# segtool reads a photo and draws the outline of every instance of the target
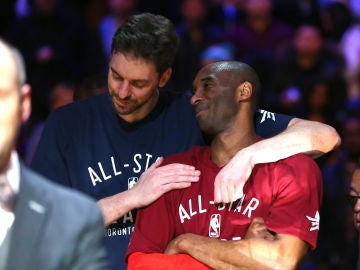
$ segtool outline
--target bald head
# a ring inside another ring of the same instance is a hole
[[[197,74],[193,83],[193,95],[190,101],[194,108],[197,120],[202,131],[207,134],[212,136],[216,136],[228,130],[234,131],[233,127],[243,127],[241,132],[252,131],[253,126],[253,113],[257,106],[257,97],[260,90],[260,81],[255,71],[248,65],[244,63],[235,61],[219,61],[204,66]]]
[[[19,87],[25,84],[26,78],[25,64],[22,56],[18,49],[17,49],[4,40],[0,38],[0,67],[5,69],[12,73],[16,82],[16,83]]]
[[[260,92],[261,86],[260,80],[257,74],[253,68],[247,64],[242,62],[234,61],[218,61],[208,65],[208,68],[215,73],[222,73],[225,78],[225,82],[235,89],[241,84],[245,82],[249,82],[252,86],[253,91],[252,96],[254,103],[256,103]]]

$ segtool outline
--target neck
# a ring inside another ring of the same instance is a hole
[[[246,147],[247,147],[256,142],[257,136],[253,128],[240,132],[224,132],[216,136],[213,140],[211,144],[211,159],[214,163],[220,167],[224,166],[234,157],[237,152]]]

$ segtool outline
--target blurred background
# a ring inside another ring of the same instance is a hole
[[[355,269],[358,252],[357,240],[358,234],[352,223],[352,210],[345,198],[353,171],[360,156],[360,0],[155,0],[0,0],[0,35],[10,41],[21,50],[25,58],[29,83],[33,89],[32,99],[33,111],[30,119],[22,128],[18,149],[25,162],[29,163],[42,131],[43,123],[51,111],[61,106],[107,90],[106,80],[112,35],[125,19],[134,14],[148,12],[164,15],[173,21],[180,39],[178,51],[171,80],[166,87],[172,91],[190,93],[193,78],[201,66],[214,61],[232,59],[245,62],[253,66],[260,76],[263,86],[260,108],[325,123],[335,127],[342,138],[342,146],[316,160],[322,171],[324,183],[324,199],[321,211],[320,231],[317,249],[308,254],[299,269]]]

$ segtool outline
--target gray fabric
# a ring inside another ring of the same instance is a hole
[[[12,230],[11,227],[8,231],[6,236],[3,242],[0,246],[0,270],[5,270],[7,269],[6,264],[6,259],[4,258],[7,258],[9,250],[11,234]]]
[[[50,182],[26,168],[21,163],[20,180],[20,187],[15,210],[15,218],[12,229],[7,269],[22,270],[28,269],[47,270],[76,270],[107,269],[105,250],[103,244],[104,225],[100,210],[94,201],[82,194]]]

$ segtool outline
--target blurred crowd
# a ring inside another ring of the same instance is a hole
[[[263,87],[261,108],[321,122],[334,126],[342,138],[342,146],[317,160],[323,174],[324,192],[318,248],[307,256],[300,269],[354,269],[358,252],[357,243],[357,233],[352,223],[352,211],[345,199],[352,173],[360,156],[360,0],[354,0],[150,0],[1,0],[0,17],[0,34],[20,49],[26,61],[28,81],[32,86],[33,111],[30,119],[23,128],[19,141],[19,152],[26,162],[30,162],[45,120],[51,111],[63,105],[107,90],[106,75],[112,35],[125,19],[135,13],[150,12],[166,16],[174,22],[180,41],[171,81],[166,87],[172,90],[190,94],[193,77],[202,65],[215,61],[232,59],[243,61],[254,67],[261,79]]]

